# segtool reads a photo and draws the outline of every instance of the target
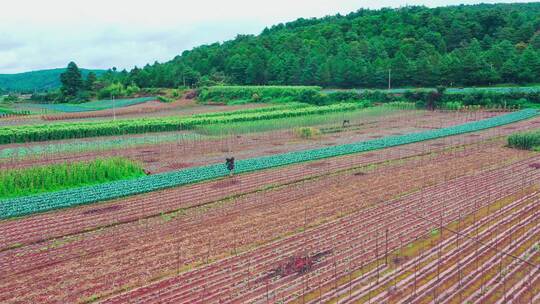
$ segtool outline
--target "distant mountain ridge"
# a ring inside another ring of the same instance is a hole
[[[66,68],[57,68],[55,69],[40,70],[13,74],[0,74],[0,89],[7,91],[26,92],[54,90],[61,86],[60,78],[60,74],[64,72]],[[106,70],[102,70],[80,69],[84,78],[91,71],[98,75],[98,76],[106,72]]]

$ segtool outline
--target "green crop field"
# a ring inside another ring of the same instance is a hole
[[[395,0],[373,10],[367,1],[325,1],[328,11],[318,2],[224,1],[190,2],[158,0],[138,3],[122,0],[100,5],[94,1],[78,6],[62,1],[33,1],[9,1],[2,23],[0,70],[0,84],[0,303],[147,303],[540,303],[540,2],[484,3],[480,1],[427,1],[422,5]],[[20,73],[26,69],[61,66],[66,68]],[[275,24],[260,24],[265,20],[280,20]],[[304,16],[290,21],[287,16]]]
[[[331,113],[348,111],[365,107],[366,103],[348,103],[317,107],[307,107],[269,111],[261,110],[247,113],[231,114],[232,112],[222,116],[211,115],[207,116],[202,115],[184,118],[172,117],[92,122],[68,123],[58,123],[43,125],[14,126],[6,127],[0,129],[0,144],[15,143],[89,137],[134,134],[152,132],[159,132],[189,130],[197,126],[224,123],[229,123],[245,121],[254,121],[289,117],[293,117]]]
[[[139,177],[144,176],[144,172],[140,165],[132,161],[120,158],[110,158],[106,159],[98,159],[87,162],[76,162],[33,167],[28,168],[4,170],[0,171],[0,198],[8,198],[61,190],[71,188]]]
[[[358,119],[363,119],[371,117],[381,117],[400,110],[407,110],[414,109],[414,104],[406,103],[391,103],[376,107],[371,107],[366,103],[364,108],[359,108],[355,110],[321,114],[263,120],[240,122],[213,124],[196,126],[194,129],[197,133],[205,135],[213,135],[238,134],[253,133],[284,129],[290,129],[298,127],[305,127],[310,126],[341,123],[345,120]]]

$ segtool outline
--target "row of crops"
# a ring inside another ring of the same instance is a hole
[[[190,117],[204,117],[208,118],[209,117],[228,116],[242,114],[247,114],[260,113],[271,112],[281,110],[288,110],[304,108],[313,107],[315,106],[304,103],[294,102],[290,102],[292,103],[281,104],[263,107],[261,108],[251,108],[232,111],[224,112],[213,112],[197,114],[194,114]]]
[[[145,175],[142,167],[137,163],[131,160],[117,157],[112,158],[98,159],[89,161],[55,164],[34,167],[10,169],[0,171],[0,198],[9,198],[25,196],[31,194],[56,191],[86,185],[93,185],[118,180],[139,177]]]
[[[63,143],[55,143],[40,145],[22,146],[0,149],[0,159],[18,158],[21,159],[36,156],[42,156],[48,154],[70,153],[77,152],[100,151],[116,149],[124,149],[142,146],[190,140],[199,140],[205,137],[198,134],[173,133],[171,134],[151,135],[135,137],[125,137],[109,139],[105,139],[86,141],[82,141]]]
[[[201,101],[211,101],[228,102],[232,100],[244,100],[252,102],[265,102],[277,99],[287,98],[291,98],[291,100],[300,100],[302,95],[308,93],[315,91],[321,91],[322,88],[314,86],[214,86],[210,87],[205,87],[200,89],[198,99]]]
[[[196,126],[223,123],[246,121],[254,121],[279,118],[294,117],[348,111],[368,107],[369,103],[346,103],[327,106],[275,109],[269,112],[262,109],[257,111],[219,115],[210,114],[187,117],[171,117],[140,119],[93,122],[67,123],[60,123],[44,125],[10,126],[0,129],[0,144],[20,143],[77,138],[134,134],[153,132],[160,132],[190,130]]]
[[[25,115],[29,115],[31,114],[30,111],[22,110],[15,110],[0,108],[0,118],[3,117],[20,116]]]
[[[202,181],[226,176],[228,172],[224,164],[215,164],[207,166],[197,167],[139,178],[134,180],[120,181],[45,194],[6,200],[0,200],[0,218],[3,219],[21,216],[62,208],[108,200]],[[243,173],[303,162],[385,148],[481,130],[511,123],[537,116],[537,111],[529,109],[470,123],[434,130],[397,136],[393,136],[350,144],[281,154],[236,161],[236,169],[237,173]]]
[[[33,104],[27,106],[38,108],[54,111],[69,113],[94,111],[103,110],[114,108],[120,108],[139,104],[151,101],[157,100],[157,97],[141,97],[139,98],[122,99],[108,100],[101,100],[89,102],[78,104]]]

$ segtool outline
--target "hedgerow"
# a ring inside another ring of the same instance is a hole
[[[198,98],[201,101],[227,102],[235,100],[249,100],[252,102],[268,102],[273,100],[271,99],[290,98],[295,101],[311,103],[309,99],[311,95],[320,93],[321,89],[320,87],[312,86],[212,86],[199,89]]]

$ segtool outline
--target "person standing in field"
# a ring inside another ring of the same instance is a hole
[[[234,173],[235,165],[235,158],[233,157],[231,158],[226,158],[226,166],[229,171],[229,176],[232,177]]]

